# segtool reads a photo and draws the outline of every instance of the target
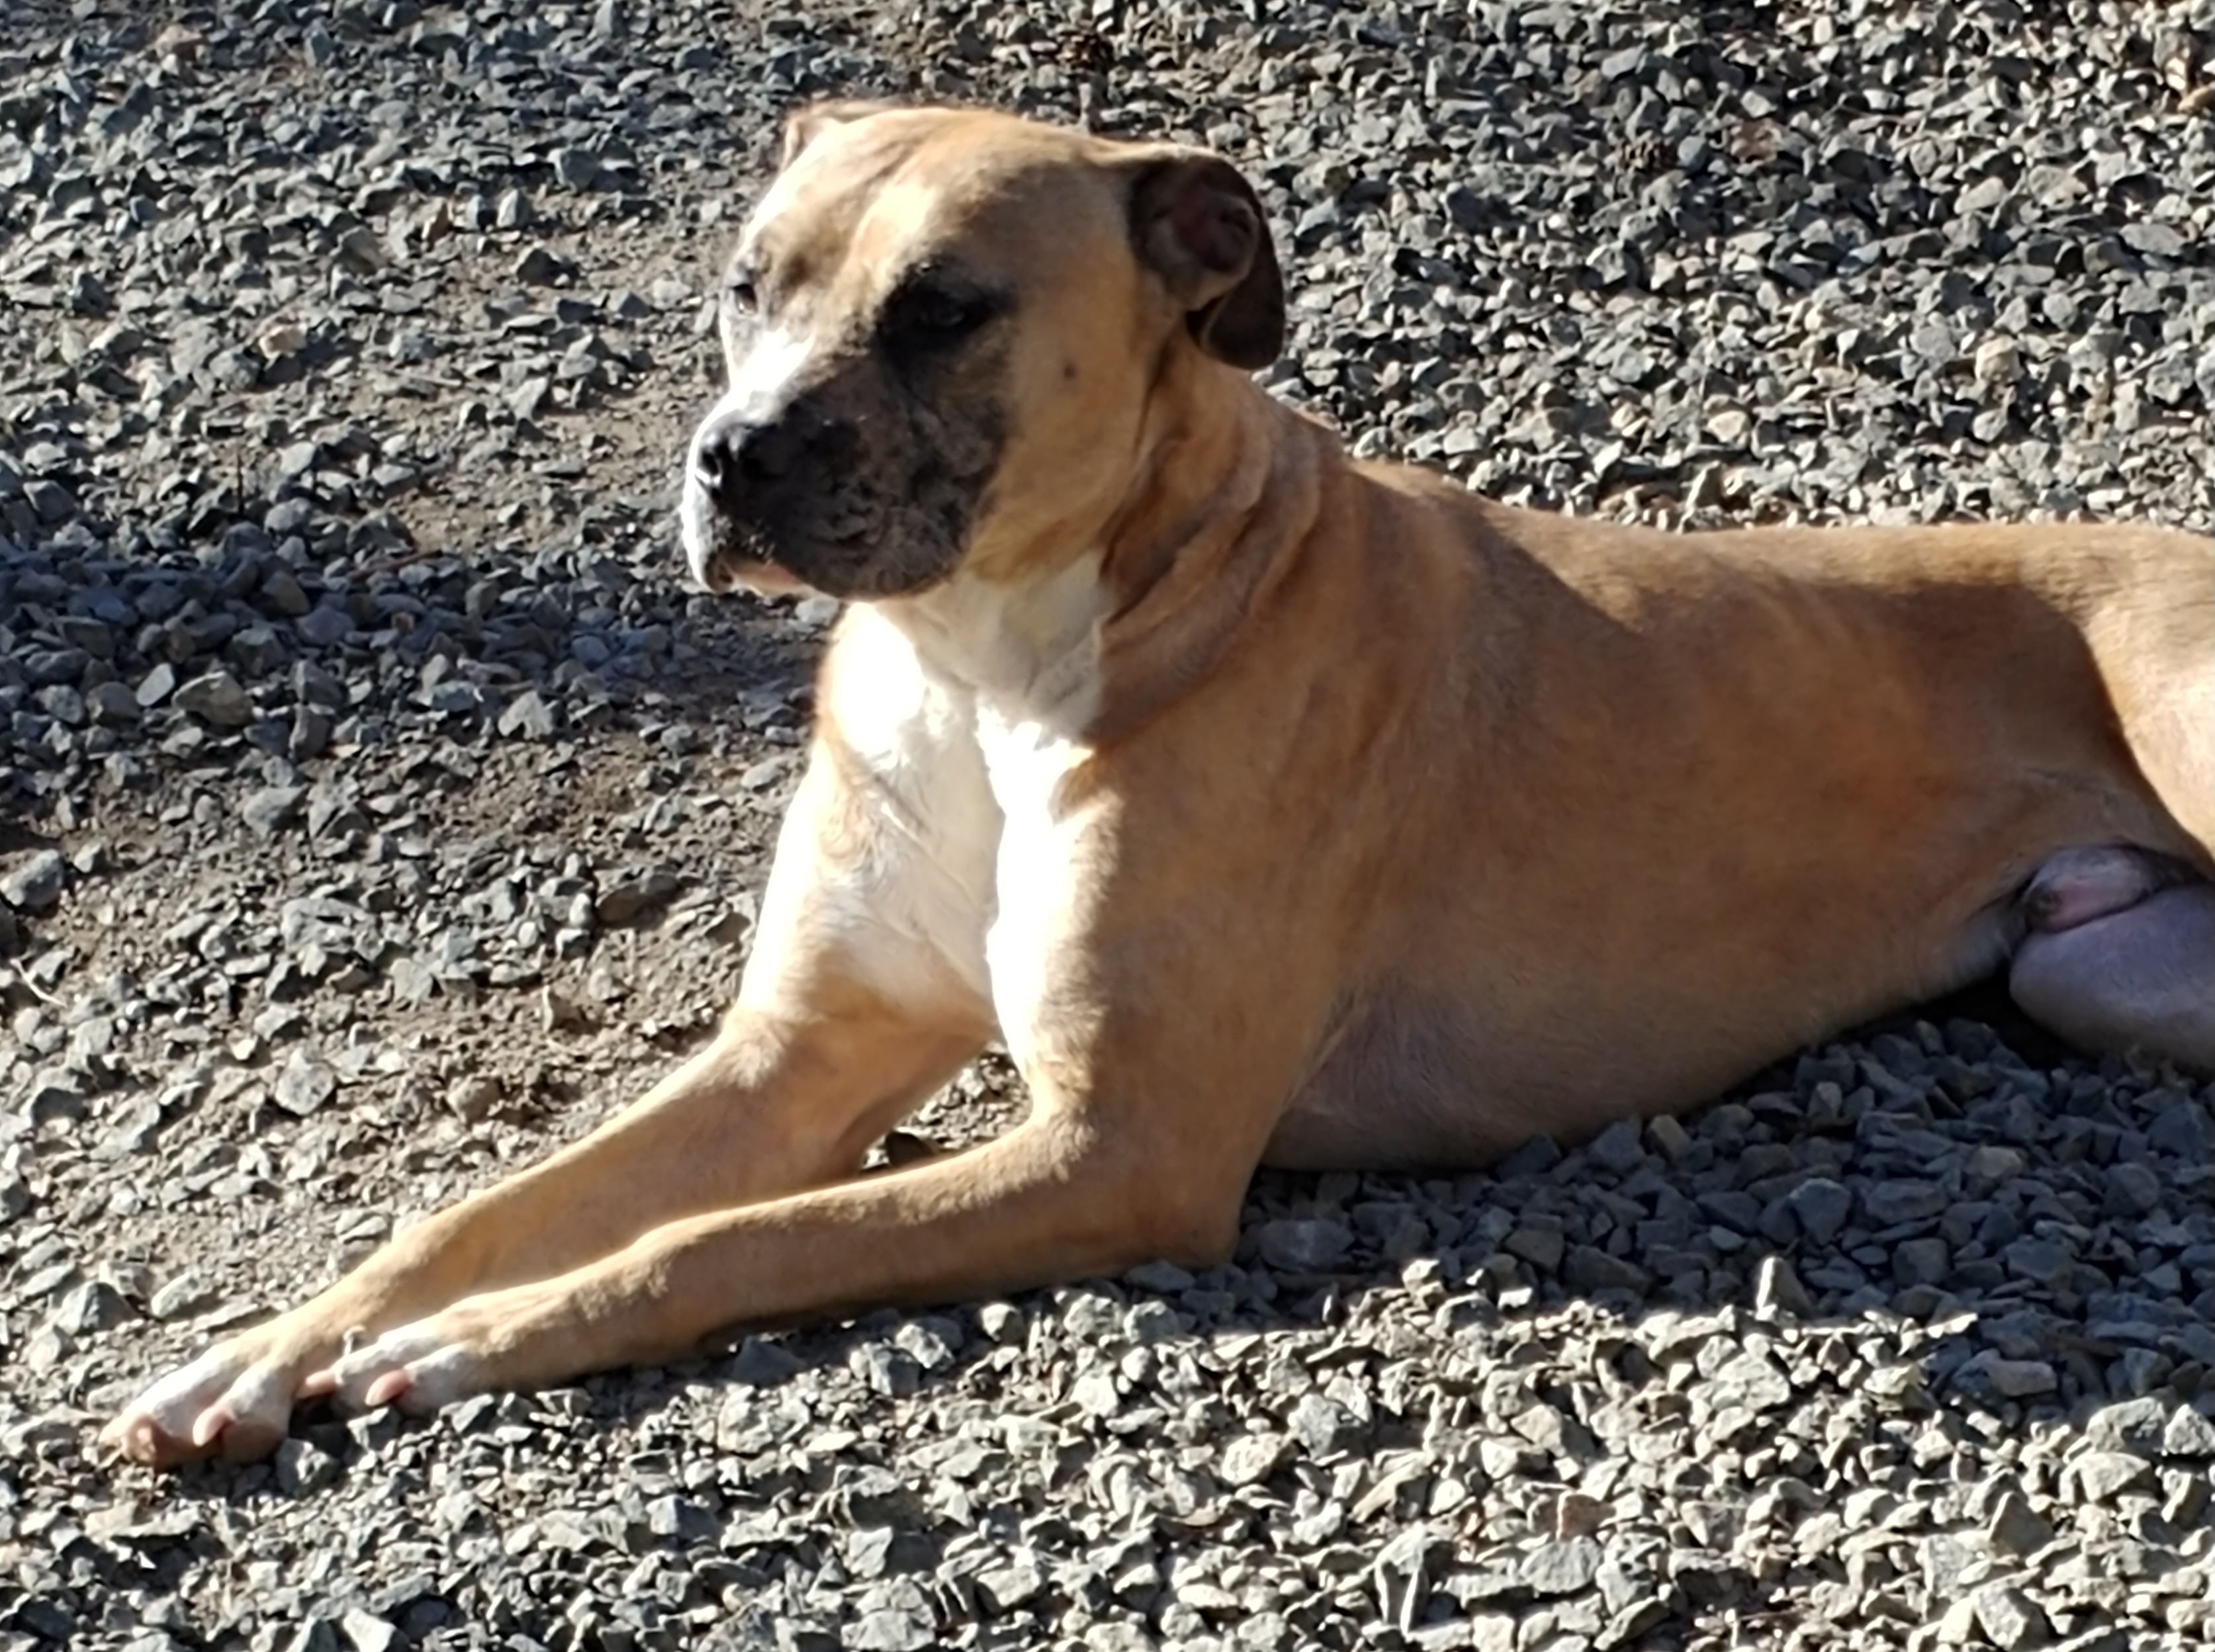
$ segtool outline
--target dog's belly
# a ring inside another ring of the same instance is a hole
[[[1482,1165],[1545,1129],[1546,1099],[1515,1092],[1513,1077],[1484,1057],[1485,1040],[1466,1006],[1397,992],[1349,1010],[1283,1114],[1265,1150],[1264,1162],[1276,1167],[1303,1170],[1465,1167]]]
[[[1732,983],[1732,976],[1690,959],[1658,959],[1610,989],[1594,984],[1574,996],[1510,1000],[1480,978],[1462,995],[1395,985],[1371,992],[1343,1013],[1279,1119],[1263,1154],[1264,1163],[1283,1169],[1478,1169],[1542,1133],[1571,1146],[1615,1118],[1650,1117],[1696,1105],[1801,1044],[1874,1014],[1950,991],[1993,970],[2005,956],[2009,932],[2003,911],[1986,905],[1963,925],[1939,925],[1905,946],[1859,948],[1859,968],[1818,950],[1800,970],[1780,966],[1762,992]]]
[[[1610,1119],[1673,1111],[1715,1092],[1795,1041],[1781,1030],[1758,1049],[1727,1034],[1661,1042],[1639,1038],[1630,1030],[1636,1018],[1611,1017],[1606,1006],[1586,1005],[1581,1013],[1502,1032],[1488,1031],[1482,1007],[1404,994],[1371,1003],[1349,1013],[1281,1116],[1262,1156],[1267,1165],[1289,1170],[1459,1170],[1482,1167],[1540,1134],[1571,1145]]]

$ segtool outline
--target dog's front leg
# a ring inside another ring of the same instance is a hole
[[[340,1361],[329,1378],[357,1402],[429,1408],[469,1391],[536,1386],[592,1370],[681,1356],[737,1325],[781,1322],[869,1304],[954,1300],[1106,1272],[1157,1257],[1201,1263],[1226,1257],[1235,1239],[1241,1198],[1267,1131],[1255,1127],[1268,1074],[1242,1074],[1241,1093],[1193,1088],[1193,1075],[1148,1071],[1127,1075],[1144,1093],[1087,1097],[1080,1106],[1045,1100],[1028,1121],[991,1143],[917,1167],[667,1224],[615,1254],[562,1277],[477,1295],[389,1334]]]
[[[330,1390],[329,1367],[348,1350],[460,1302],[568,1275],[676,1221],[782,1195],[852,1173],[869,1143],[973,1054],[991,1031],[990,1008],[929,941],[875,917],[928,899],[936,910],[959,909],[939,863],[913,854],[912,834],[889,830],[833,761],[813,763],[788,818],[740,997],[713,1043],[633,1105],[575,1144],[402,1233],[331,1288],[279,1317],[230,1337],[144,1391],[105,1430],[104,1441],[133,1460],[162,1465],[216,1452],[240,1459],[267,1454],[283,1436],[293,1401]],[[426,1368],[418,1399],[434,1390]]]
[[[947,1302],[1114,1270],[1157,1257],[1204,1263],[1229,1255],[1243,1193],[1290,1090],[1306,1065],[1328,985],[1318,958],[1258,914],[1241,923],[1187,894],[1179,921],[1164,926],[1136,911],[1134,935],[1071,934],[1046,915],[1038,939],[1060,957],[1034,976],[1038,1019],[1009,1035],[1034,1096],[1031,1118],[997,1141],[916,1168],[672,1222],[565,1276],[475,1296],[392,1332],[340,1361],[329,1378],[356,1401],[430,1407],[469,1390],[539,1385],[591,1370],[682,1356],[739,1325],[782,1322],[871,1304]]]
[[[666,1225],[617,1254],[559,1278],[479,1294],[389,1333],[340,1360],[328,1379],[355,1403],[429,1410],[469,1392],[539,1386],[591,1371],[685,1356],[739,1324],[781,1322],[874,1303],[948,1301],[1117,1270],[1157,1256],[1201,1262],[1225,1256],[1236,1232],[1238,1190],[1224,1182],[1187,1190],[1140,1141],[1100,1135],[1075,1118],[1037,1118],[987,1145],[905,1171]]]
[[[474,1294],[560,1275],[616,1251],[673,1218],[787,1192],[850,1172],[872,1139],[974,1050],[974,1036],[922,1030],[888,1015],[792,1025],[739,1009],[712,1045],[604,1127],[531,1168],[437,1213],[394,1238],[337,1283],[285,1314],[228,1338],[154,1384],[107,1427],[106,1442],[136,1461],[165,1465],[218,1450],[237,1459],[265,1455],[282,1437],[292,1403],[330,1388],[316,1378],[348,1348]]]

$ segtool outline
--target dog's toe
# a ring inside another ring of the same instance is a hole
[[[220,1345],[156,1381],[107,1426],[101,1436],[102,1444],[128,1460],[151,1466],[168,1466],[218,1453],[230,1460],[248,1461],[268,1454],[285,1436],[295,1387],[290,1367],[258,1352],[249,1342],[236,1340]]]
[[[450,1312],[396,1328],[347,1353],[328,1367],[308,1377],[310,1390],[334,1394],[342,1402],[362,1410],[392,1404],[415,1415],[432,1411],[482,1389],[484,1363],[469,1344],[469,1338]]]

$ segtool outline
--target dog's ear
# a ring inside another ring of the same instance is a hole
[[[788,168],[807,146],[829,128],[894,109],[899,106],[883,101],[854,99],[820,100],[797,108],[788,114],[782,128],[779,168]]]
[[[1187,330],[1205,352],[1249,372],[1268,366],[1280,352],[1285,332],[1285,287],[1265,212],[1255,190],[1234,168],[1217,156],[1187,150],[1141,163],[1132,194],[1131,229],[1140,260],[1158,273],[1187,311]]]

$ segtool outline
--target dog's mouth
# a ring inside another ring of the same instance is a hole
[[[979,486],[970,486],[955,499],[943,499],[944,481],[919,473],[897,499],[888,499],[863,476],[849,474],[775,479],[736,502],[718,499],[699,475],[688,476],[679,511],[684,549],[693,580],[700,589],[718,595],[744,590],[765,597],[816,592],[845,602],[913,597],[948,579],[960,560]]]
[[[807,594],[815,589],[806,581],[776,562],[733,553],[727,553],[709,558],[694,570],[696,583],[709,593],[721,596],[745,590],[763,598]]]
[[[834,533],[816,531],[790,536],[769,533],[759,525],[711,517],[686,526],[688,560],[696,584],[716,596],[746,590],[762,598],[818,593],[841,601],[864,602],[917,596],[947,581],[959,557],[950,554],[902,555],[899,522],[875,520]]]
[[[871,553],[880,542],[880,535],[861,532],[834,535],[810,535],[797,542],[786,542],[752,527],[727,524],[709,537],[707,554],[692,558],[695,578],[704,589],[717,595],[745,590],[763,597],[817,593],[847,601],[901,593],[897,586],[885,579]]]
[[[808,593],[819,588],[791,566],[791,559],[776,554],[777,548],[758,526],[734,521],[719,510],[696,481],[687,486],[678,518],[687,566],[696,585],[712,595],[727,595],[744,590],[765,597]]]

